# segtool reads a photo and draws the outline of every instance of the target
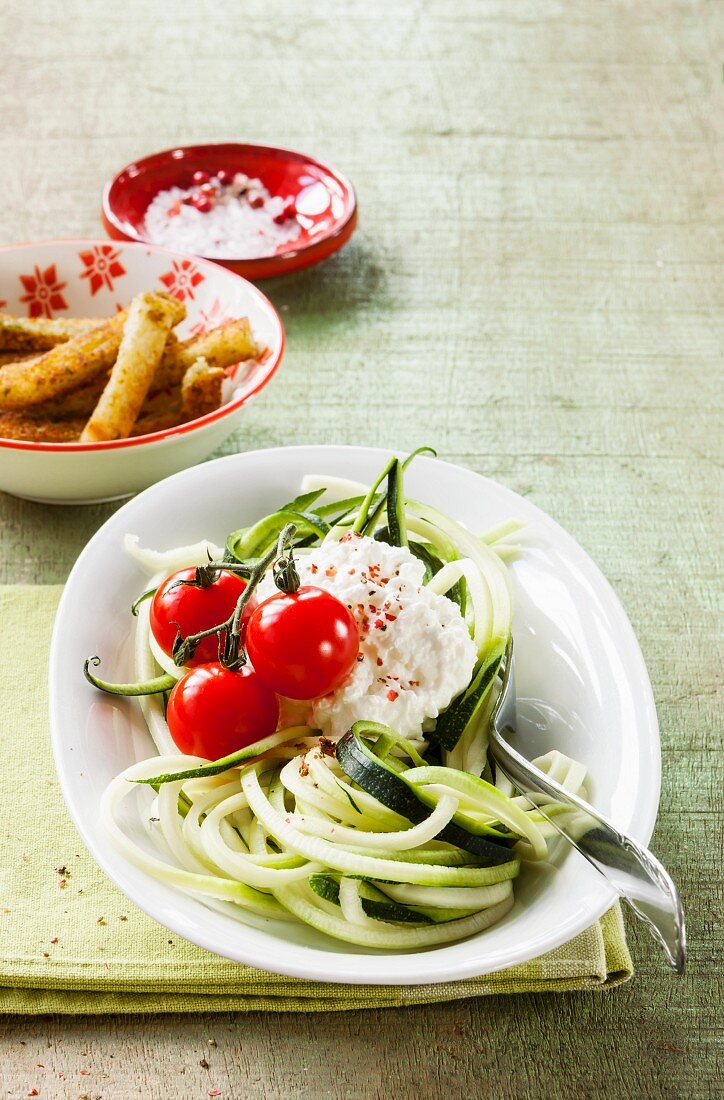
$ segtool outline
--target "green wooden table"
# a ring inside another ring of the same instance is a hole
[[[355,180],[361,203],[360,231],[344,252],[318,269],[264,285],[288,328],[288,355],[273,388],[251,407],[225,451],[305,442],[317,438],[406,448],[429,441],[442,453],[529,495],[578,538],[614,584],[639,634],[658,702],[664,752],[663,799],[653,844],[679,882],[688,907],[691,951],[687,977],[673,978],[644,932],[629,925],[638,974],[629,985],[608,995],[519,996],[366,1014],[1,1020],[0,1088],[6,1096],[143,1097],[325,1098],[548,1097],[706,1097],[719,1095],[721,864],[721,745],[714,715],[720,662],[721,370],[721,4],[676,1],[603,3],[599,0],[246,1],[232,5],[125,0],[125,4],[0,0],[0,159],[5,169],[0,209],[0,242],[101,234],[97,209],[104,179],[132,157],[182,141],[256,139],[295,146],[332,161]],[[0,496],[0,582],[62,582],[82,546],[115,507],[51,508]]]

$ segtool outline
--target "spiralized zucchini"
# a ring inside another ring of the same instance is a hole
[[[373,487],[317,475],[303,478],[300,495],[271,515],[228,536],[225,559],[254,565],[270,549],[284,524],[294,522],[297,554],[354,532],[404,544],[424,563],[429,589],[457,601],[478,655],[470,683],[418,739],[406,740],[387,727],[360,720],[336,747],[308,726],[290,724],[266,740],[217,762],[179,755],[168,730],[163,695],[145,695],[139,702],[160,756],[132,765],[110,784],[102,799],[101,820],[112,842],[130,862],[162,882],[227,911],[302,922],[337,940],[383,950],[416,950],[447,943],[478,932],[502,919],[514,904],[513,884],[523,860],[545,860],[553,830],[533,801],[519,795],[504,777],[494,775],[487,758],[487,726],[498,687],[497,673],[511,631],[512,591],[506,563],[516,553],[521,523],[510,519],[479,537],[437,509],[404,497],[403,474],[407,464],[392,459]],[[152,590],[172,571],[224,553],[206,542],[165,552],[142,550],[130,536],[126,547],[150,579],[146,587]],[[148,600],[137,602],[136,675],[144,683],[163,671],[178,678],[184,674],[150,637]],[[554,750],[535,762],[572,792],[585,794],[585,768]],[[132,799],[156,854],[125,827],[120,805]]]

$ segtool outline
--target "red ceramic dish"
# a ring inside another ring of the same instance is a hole
[[[224,143],[180,147],[157,153],[125,166],[104,189],[102,215],[106,230],[113,239],[148,242],[144,232],[144,221],[147,207],[158,192],[173,186],[190,187],[194,171],[203,170],[212,174],[221,169],[260,178],[271,194],[293,197],[303,227],[301,237],[280,247],[273,256],[253,259],[238,257],[210,258],[250,280],[263,279],[310,266],[328,257],[342,247],[353,233],[357,220],[357,204],[354,189],[346,178],[324,163],[294,151],[272,146],[237,143]]]

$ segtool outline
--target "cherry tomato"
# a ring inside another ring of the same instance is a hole
[[[166,717],[172,738],[181,752],[214,761],[274,733],[279,717],[279,704],[275,693],[248,664],[237,671],[229,671],[216,662],[194,667],[178,681],[172,690],[168,701]]]
[[[294,699],[313,699],[331,692],[345,680],[354,665],[358,651],[359,637],[355,620],[348,608],[331,593],[313,586],[303,586],[291,594],[278,593],[257,606],[247,624],[246,647],[251,661],[258,672],[279,695]]]
[[[222,570],[215,581],[205,588],[175,583],[181,580],[194,580],[196,571],[193,566],[174,573],[167,578],[156,591],[151,604],[150,623],[153,636],[162,650],[171,657],[178,630],[184,638],[220,624],[229,618],[246,586],[245,580],[233,573]],[[200,641],[194,655],[187,663],[193,666],[215,661],[218,657],[218,637],[214,635]],[[257,604],[253,596],[241,616],[243,627]]]

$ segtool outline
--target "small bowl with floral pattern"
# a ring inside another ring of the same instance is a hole
[[[14,245],[0,249],[0,311],[21,317],[40,318],[74,317],[103,319],[112,316],[143,291],[161,290],[173,295],[185,305],[186,317],[174,330],[181,340],[205,332],[229,320],[247,317],[262,354],[234,377],[228,401],[200,417],[166,429],[122,439],[88,443],[17,438],[17,423],[24,411],[2,409],[2,370],[0,365],[0,491],[47,503],[87,503],[126,497],[171,474],[206,459],[236,428],[245,406],[270,382],[282,359],[285,340],[280,317],[268,299],[247,280],[217,264],[146,244],[97,240],[64,240]]]

